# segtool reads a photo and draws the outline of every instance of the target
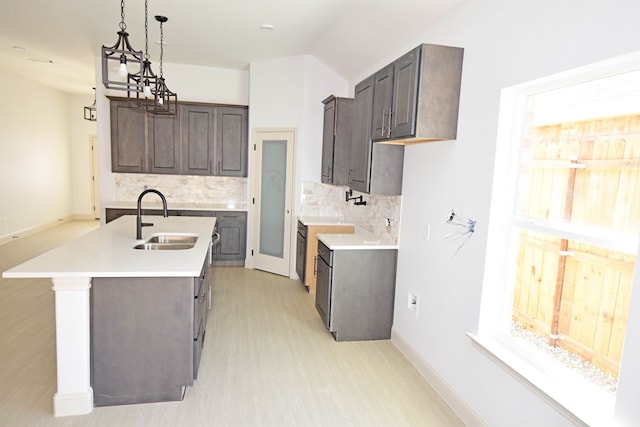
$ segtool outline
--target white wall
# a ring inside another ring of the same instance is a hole
[[[332,94],[338,96],[347,96],[348,88],[347,81],[314,57],[308,56],[299,56],[251,63],[250,129],[269,127],[293,127],[298,129],[298,138],[296,150],[296,194],[301,195],[301,181],[320,182],[320,158],[322,153],[323,99]]]
[[[322,151],[323,99],[332,94],[346,97],[348,89],[347,81],[314,57],[308,56],[298,56],[252,63],[250,67],[250,117],[249,124],[251,136],[256,128],[282,127],[295,128],[297,132],[295,159],[296,168],[294,182],[295,199],[294,214],[299,213],[303,181],[320,182],[320,160]],[[292,225],[291,241],[292,255],[295,247],[295,229],[296,225],[295,220]],[[290,276],[295,277],[295,257],[291,256]],[[250,151],[250,163],[252,159],[253,151]]]
[[[72,94],[68,96],[69,135],[71,164],[71,188],[72,198],[71,213],[76,218],[84,218],[93,219],[92,201],[91,160],[90,140],[92,135],[96,135],[97,130],[96,122],[89,121],[84,119],[84,107],[93,104],[93,95],[86,95]]]
[[[549,0],[528,1],[486,0],[465,2],[412,42],[398,47],[393,57],[397,57],[423,41],[465,47],[465,53],[458,133],[457,141],[406,146],[394,330],[406,339],[424,361],[490,426],[563,426],[572,423],[529,389],[474,348],[464,333],[477,330],[495,147],[500,90],[508,86],[640,49],[640,2],[632,0],[591,1],[567,0],[560,2]],[[476,233],[454,258],[449,258],[459,244],[445,239],[448,230],[445,221],[453,207],[461,215],[477,220]],[[409,288],[419,295],[419,315],[418,319],[405,307]],[[631,375],[640,368],[640,357],[625,357],[622,373]],[[632,400],[632,390],[621,386],[618,393],[620,400]],[[388,62],[387,56],[359,76],[365,77]],[[422,239],[424,226],[431,226],[429,243]],[[629,325],[628,336],[637,340],[637,326]],[[640,417],[634,408],[636,422]],[[636,279],[635,290],[640,290]]]
[[[4,100],[0,104],[0,115],[2,122],[0,129],[0,240],[67,218],[71,212],[71,172],[68,108],[67,96],[63,93],[23,77],[0,67],[0,92]]]

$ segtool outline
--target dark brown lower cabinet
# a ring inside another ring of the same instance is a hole
[[[209,256],[207,255],[200,277],[171,278],[167,277],[97,278],[92,279],[90,316],[91,322],[91,385],[93,390],[95,406],[102,406],[182,400],[186,386],[191,385],[197,376],[200,358],[205,339],[208,301],[211,282]]]

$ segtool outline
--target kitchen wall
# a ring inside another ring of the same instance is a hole
[[[71,213],[74,218],[83,219],[94,219],[92,199],[91,162],[92,162],[91,143],[92,136],[97,134],[96,122],[84,120],[84,107],[93,104],[94,95],[68,94],[67,108],[69,112],[69,135],[71,166],[71,190],[72,198]]]
[[[220,196],[228,200],[240,200],[246,204],[246,179],[240,180],[234,179],[228,180],[212,177],[192,176],[186,177],[137,174],[120,174],[111,172],[110,130],[110,120],[109,101],[106,95],[123,96],[124,92],[112,91],[108,92],[101,83],[101,61],[99,56],[96,60],[96,69],[97,111],[100,118],[97,125],[100,165],[100,197],[101,203],[116,201],[136,201],[145,184],[166,193],[168,202],[203,203],[203,198],[214,198]],[[177,92],[178,100],[238,105],[249,105],[248,71],[244,71],[177,64],[163,63],[163,74],[170,89]],[[222,189],[218,186],[229,184],[227,188]]]
[[[15,235],[21,235],[71,217],[74,212],[72,185],[75,175],[72,147],[71,123],[82,121],[82,110],[78,111],[79,119],[72,117],[69,95],[23,77],[5,68],[0,68],[0,91],[4,100],[0,105],[0,115],[2,122],[0,129],[0,230],[0,242],[10,239]]]
[[[294,216],[300,213],[303,187],[303,182],[320,182],[320,162],[322,147],[322,126],[324,106],[321,101],[329,95],[345,96],[348,91],[347,81],[314,57],[305,55],[257,62],[250,64],[250,108],[249,121],[250,131],[263,128],[296,128],[294,187]],[[291,253],[295,254],[296,221],[292,220],[290,229],[291,237],[290,245]],[[290,274],[295,278],[295,256],[291,256]],[[253,153],[250,149],[250,162],[253,162]],[[251,236],[251,223],[248,232]]]
[[[171,203],[202,204],[222,204],[239,208],[245,208],[247,200],[247,178],[209,176],[211,177],[193,176],[181,176],[150,174],[133,174],[119,173],[115,175],[116,201],[136,201],[139,195],[146,187],[160,190],[168,200],[169,208]]]
[[[298,215],[313,216],[324,216],[338,218],[346,222],[351,223],[372,233],[377,236],[398,242],[399,224],[402,196],[391,196],[371,195],[357,192],[353,192],[353,197],[363,196],[363,200],[368,203],[364,205],[355,205],[353,201],[345,202],[345,193],[350,187],[324,184],[317,182],[303,182],[300,204]],[[390,219],[390,225],[386,226],[386,219]]]
[[[500,92],[502,88],[640,49],[639,2],[632,0],[590,1],[567,0],[560,2],[549,0],[527,1],[486,0],[461,2],[459,6],[413,40],[388,53],[353,81],[352,85],[421,42],[427,42],[464,47],[465,51],[458,134],[456,141],[406,146],[405,158],[394,333],[410,346],[420,364],[460,412],[467,413],[469,425],[475,425],[478,416],[488,426],[566,426],[574,424],[547,400],[480,352],[465,334],[477,331],[483,276]],[[624,425],[637,425],[640,415],[637,399],[640,380],[640,355],[636,343],[640,341],[638,318],[640,284],[636,277],[618,395],[618,416]],[[451,257],[458,244],[447,239],[446,218],[454,207],[459,214],[477,220],[476,232],[456,256]],[[419,296],[419,317],[405,307],[409,288]],[[424,227],[430,227],[430,239],[425,238]]]

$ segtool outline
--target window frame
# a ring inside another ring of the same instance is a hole
[[[521,228],[539,231],[571,239],[574,235],[570,226],[515,216],[513,209],[516,203],[518,170],[528,97],[537,93],[640,69],[640,52],[631,54],[506,88],[501,93],[488,230],[487,245],[481,302],[477,333],[468,333],[475,347],[513,375],[524,384],[546,400],[573,422],[590,425],[611,425],[615,412],[628,413],[634,410],[616,407],[624,372],[620,374],[618,392],[613,396],[574,374],[550,357],[537,352],[532,352],[509,337],[504,325],[511,323],[512,303],[507,291],[515,274],[516,262],[510,248],[514,238],[514,229]],[[640,253],[637,239],[604,239],[594,236],[592,243],[608,247],[614,245],[636,254]],[[639,293],[638,277],[640,256],[636,257],[632,298]],[[628,377],[637,376],[636,369],[632,368]],[[579,233],[580,239],[584,241],[584,233]],[[633,317],[630,312],[629,323]],[[623,359],[626,354],[626,344]]]

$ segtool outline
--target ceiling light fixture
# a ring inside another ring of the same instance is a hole
[[[93,88],[94,92],[94,97],[93,104],[84,107],[84,119],[87,120],[92,121],[96,121],[97,119],[96,100],[95,91],[95,87]]]
[[[112,47],[102,46],[102,80],[105,87],[109,89],[122,90],[130,92],[142,92],[142,86],[140,82],[130,81],[127,78],[132,66],[135,67],[139,66],[139,73],[142,74],[142,51],[136,51],[131,47],[126,30],[125,16],[124,11],[124,0],[121,0],[121,21],[119,25],[118,38],[117,42]]]
[[[128,74],[128,80],[130,85],[136,87],[142,85],[142,92],[136,91],[136,97],[139,97],[141,92],[145,98],[154,98],[151,89],[156,83],[157,77],[151,69],[151,63],[149,59],[148,46],[148,2],[145,0],[145,44],[144,59],[142,65],[142,69],[140,73]],[[129,92],[127,96],[131,96]]]
[[[152,114],[158,114],[175,115],[177,111],[177,94],[169,89],[166,85],[163,75],[163,52],[164,48],[163,35],[163,24],[168,21],[168,17],[156,15],[155,18],[160,24],[160,44],[159,77],[157,77],[155,86],[152,90],[154,97],[154,106],[148,109]]]

